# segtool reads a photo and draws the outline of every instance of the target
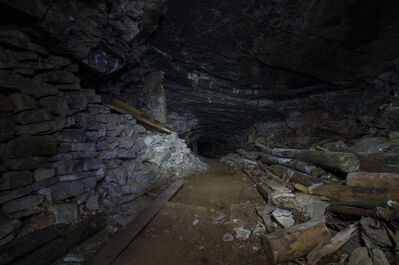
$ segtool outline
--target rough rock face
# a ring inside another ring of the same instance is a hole
[[[92,89],[81,89],[80,78],[75,73],[76,68],[70,59],[47,52],[43,53],[46,49],[32,41],[21,31],[13,30],[13,34],[26,37],[22,47],[19,42],[12,42],[0,47],[0,221],[0,245],[4,245],[13,239],[56,224],[71,224],[79,221],[88,216],[101,212],[106,214],[112,212],[121,205],[136,198],[159,181],[186,174],[193,170],[203,170],[207,167],[197,158],[193,156],[183,140],[174,135],[168,135],[151,132],[138,124],[132,116],[111,112],[111,109],[101,104],[103,99]],[[4,44],[3,39],[9,40],[10,35],[0,35],[0,45]]]
[[[393,72],[399,44],[399,22],[395,12],[399,8],[396,0],[365,2],[360,0],[338,1],[246,1],[240,0],[204,1],[150,0],[88,1],[78,0],[68,1],[26,0],[10,1],[0,0],[1,23],[13,26],[2,26],[0,32],[1,44],[31,51],[17,55],[19,60],[31,60],[37,54],[53,53],[68,58],[62,60],[54,58],[44,61],[39,65],[29,64],[22,65],[5,53],[0,68],[7,69],[12,66],[25,75],[33,75],[55,65],[64,65],[72,61],[68,71],[77,72],[76,64],[80,65],[80,77],[83,85],[111,94],[121,95],[131,104],[150,114],[151,110],[146,82],[149,75],[157,71],[164,71],[168,113],[175,112],[181,117],[171,116],[169,120],[180,128],[183,120],[195,124],[195,130],[182,135],[191,141],[201,138],[207,141],[216,141],[242,138],[243,130],[256,123],[290,121],[293,112],[305,114],[311,111],[328,111],[352,122],[360,117],[360,124],[379,114],[379,106],[390,104],[397,82],[388,82],[389,74]],[[64,75],[68,82],[62,86],[72,88],[75,81]],[[40,81],[55,79],[55,74],[40,76]],[[35,87],[41,86],[37,81]]]
[[[318,135],[365,133],[378,135],[383,129],[399,130],[399,80],[397,54],[399,43],[399,2],[394,0],[378,1],[348,0],[327,1],[225,0],[218,1],[136,0],[70,0],[0,0],[0,202],[1,206],[0,229],[0,246],[16,237],[58,223],[72,223],[96,211],[114,209],[119,204],[133,199],[155,182],[172,174],[182,175],[190,169],[205,167],[189,151],[183,141],[177,137],[150,133],[129,116],[117,114],[100,104],[102,99],[96,92],[121,96],[128,102],[151,114],[149,91],[146,82],[153,72],[163,71],[167,102],[167,124],[189,141],[224,141],[238,143],[260,134],[272,137],[297,136],[296,142],[305,146],[317,139]]]
[[[82,1],[78,0],[68,1],[59,0],[55,1],[38,0],[33,1],[25,0],[10,1],[2,0],[0,4],[1,20],[4,24],[24,25],[24,32],[15,31],[15,27],[4,27],[0,30],[1,42],[7,45],[13,45],[42,54],[47,54],[49,49],[54,52],[65,55],[85,67],[81,70],[88,70],[92,77],[96,77],[103,80],[109,75],[119,73],[123,68],[125,72],[130,70],[129,66],[138,64],[146,48],[142,42],[157,28],[159,20],[164,14],[163,0],[143,1],[124,0],[114,1],[103,0],[99,1]],[[47,46],[47,49],[30,43],[28,34],[31,35],[38,43]]]
[[[380,106],[390,102],[389,98],[393,93],[393,83],[385,86],[387,80],[381,80],[380,74],[392,72],[399,44],[399,21],[396,13],[399,3],[393,0],[364,2],[360,0],[340,1],[258,1],[183,1],[169,0],[167,6],[168,11],[164,22],[151,41],[159,52],[158,67],[164,69],[169,108],[179,113],[190,112],[196,116],[202,129],[198,134],[216,140],[230,137],[232,128],[245,128],[259,121],[276,122],[289,120],[290,113],[317,109],[326,110],[345,117],[375,116]]]

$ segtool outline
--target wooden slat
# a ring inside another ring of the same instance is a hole
[[[111,104],[107,104],[105,105],[119,112],[132,115],[139,121],[145,124],[162,132],[165,132],[170,134],[174,133],[173,131],[168,128],[167,128],[166,124],[163,123],[142,112],[131,106],[117,99],[112,99]]]
[[[144,228],[152,219],[158,212],[167,201],[172,198],[183,185],[183,180],[176,180],[169,188],[164,191],[154,200],[150,206],[145,209],[125,227],[121,229],[109,240],[103,245],[100,248],[92,258],[85,263],[87,265],[110,265],[129,245],[134,239]]]
[[[152,131],[158,132],[162,132],[162,129],[158,128],[157,127],[156,125],[152,124],[146,121],[146,122],[143,121],[138,118],[136,118],[136,119],[139,124]],[[113,105],[109,104],[102,104],[105,106],[117,112],[124,114],[133,115],[127,111]]]

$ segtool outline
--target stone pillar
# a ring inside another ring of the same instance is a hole
[[[153,118],[154,118],[166,124],[166,93],[163,84],[164,72],[160,71],[161,72],[155,72],[150,74],[147,78],[146,83],[146,87],[148,88],[150,96],[150,106],[151,104]]]

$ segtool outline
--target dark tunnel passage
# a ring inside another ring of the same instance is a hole
[[[318,1],[309,0],[0,0],[0,264],[9,265],[185,265],[190,264],[249,265],[290,264],[397,265],[399,257],[399,0],[351,0]]]

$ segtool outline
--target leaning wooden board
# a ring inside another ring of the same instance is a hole
[[[158,212],[167,201],[172,198],[183,185],[183,180],[177,180],[157,197],[152,203],[152,204],[145,209],[125,227],[121,229],[109,240],[103,245],[100,248],[91,259],[83,264],[90,265],[110,265],[129,245],[134,239],[142,230],[152,219]]]
[[[163,132],[171,134],[174,133],[173,131],[168,128],[167,128],[166,124],[163,123],[142,112],[131,106],[117,99],[112,99],[111,104],[104,104],[107,106],[116,111],[121,112],[127,114],[133,115],[137,120],[145,125],[160,131]]]

